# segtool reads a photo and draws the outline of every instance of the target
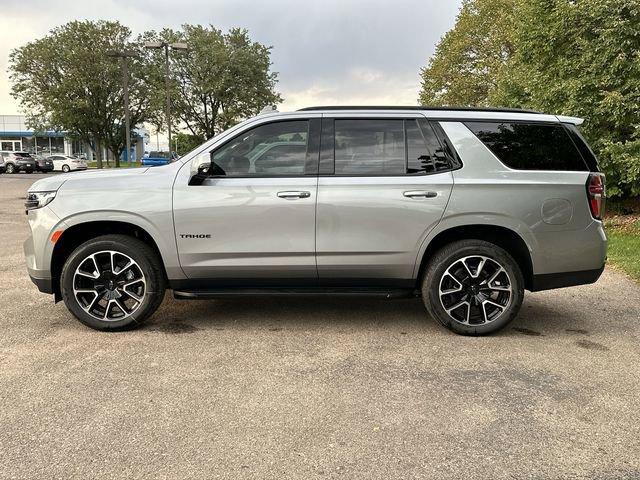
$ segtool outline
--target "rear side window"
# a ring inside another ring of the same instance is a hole
[[[546,124],[495,122],[468,122],[464,124],[509,168],[524,170],[583,171],[589,170],[569,135],[561,124]]]
[[[320,170],[322,174],[377,176],[421,175],[451,170],[451,162],[429,122],[422,119],[339,119],[332,120],[323,120],[323,146],[320,161]],[[335,157],[335,164],[330,163]]]
[[[335,120],[335,174],[340,175],[405,175],[405,148],[403,124],[403,120],[385,119],[359,120]]]

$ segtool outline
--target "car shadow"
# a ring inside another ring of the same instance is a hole
[[[428,315],[420,298],[390,300],[370,297],[326,297],[322,296],[288,297],[250,297],[184,301],[174,300],[169,292],[163,304],[156,314],[144,325],[144,330],[168,333],[191,333],[203,330],[239,330],[259,328],[273,331],[288,330],[320,330],[330,328],[347,329],[351,331],[379,329],[384,330],[396,330],[401,334],[409,331],[438,334],[451,334]],[[582,320],[580,312],[575,312],[568,316],[561,308],[555,308],[535,297],[526,296],[520,313],[513,322],[495,336],[523,336],[535,337],[567,335],[586,335],[590,333]]]

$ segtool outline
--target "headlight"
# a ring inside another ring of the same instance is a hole
[[[56,192],[54,191],[48,191],[44,192],[28,192],[27,197],[25,204],[26,210],[31,210],[41,208],[45,206],[51,202],[55,198]]]

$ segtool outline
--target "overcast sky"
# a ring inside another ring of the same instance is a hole
[[[416,104],[419,86],[419,70],[433,52],[436,42],[453,25],[461,0],[402,0],[390,1],[330,0],[271,0],[267,1],[227,0],[187,0],[165,1],[143,0],[0,0],[0,114],[19,114],[19,107],[11,97],[7,69],[8,55],[11,50],[45,34],[53,27],[75,19],[116,19],[131,28],[135,34],[145,30],[179,26],[183,23],[211,24],[224,30],[235,26],[247,28],[254,40],[272,46],[273,70],[279,73],[278,89],[285,101],[280,110],[290,110],[312,105],[349,104]]]

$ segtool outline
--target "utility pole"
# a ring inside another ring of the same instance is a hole
[[[137,56],[136,52],[126,51],[121,52],[111,51],[106,53],[108,57],[119,57],[122,61],[122,69],[123,79],[124,99],[125,121],[125,128],[126,158],[130,165],[131,163],[131,144],[130,121],[129,96],[128,85],[129,76],[128,67],[128,58]]]
[[[144,47],[150,49],[164,49],[165,57],[165,72],[166,106],[166,119],[168,131],[168,142],[169,154],[171,153],[172,143],[171,109],[170,98],[170,81],[169,58],[169,50],[187,50],[188,48],[187,43],[179,42],[170,43],[162,41],[163,42],[145,42]]]

